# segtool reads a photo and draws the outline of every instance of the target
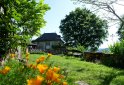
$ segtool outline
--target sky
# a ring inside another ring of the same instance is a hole
[[[76,9],[74,8],[81,7],[82,7],[82,4],[74,4],[73,1],[69,0],[45,0],[45,3],[49,5],[51,8],[49,11],[47,11],[44,17],[45,21],[47,22],[45,27],[41,28],[41,34],[45,33],[49,33],[54,32],[55,34],[55,32],[60,35],[62,36],[60,32],[59,27],[61,20],[65,18],[65,16],[69,14],[70,11],[71,13],[71,11]],[[112,26],[110,26],[112,27],[108,29],[109,32],[108,41],[104,41],[104,43],[99,47],[102,48],[106,48],[110,45],[117,41],[118,39],[118,37],[116,33],[117,29],[118,26],[116,25]],[[115,9],[118,14],[120,15],[124,14],[123,11],[123,6],[117,5],[115,5]],[[124,4],[124,1],[123,0],[119,0],[121,1],[118,3]],[[35,36],[34,40],[36,38]],[[89,7],[88,5],[87,7]]]

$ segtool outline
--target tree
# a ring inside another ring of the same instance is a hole
[[[1,51],[5,53],[11,48],[15,48],[19,45],[24,46],[26,46],[33,35],[35,35],[39,34],[40,28],[44,26],[46,22],[45,21],[43,17],[46,11],[50,9],[48,5],[46,4],[44,4],[44,0],[40,0],[37,4],[36,0],[0,0],[0,25],[1,23],[0,30],[0,51]]]
[[[117,32],[119,36],[120,41],[121,40],[124,40],[124,23],[120,21],[119,28]],[[124,21],[124,16],[122,18]]]
[[[119,3],[119,0],[71,0],[74,1],[76,4],[78,2],[84,5],[88,5],[87,4],[91,5],[94,10],[92,11],[95,12],[104,11],[104,14],[105,16],[104,17],[108,19],[106,20],[119,21],[120,21],[124,23],[124,21],[121,17],[120,15],[119,17],[119,15],[116,11],[114,7],[115,3],[117,5],[123,6],[121,7],[124,7],[124,5]],[[106,11],[107,13],[107,15],[106,15],[105,14]],[[114,18],[113,16],[114,14]]]
[[[86,48],[88,48],[92,50],[96,50],[103,42],[107,36],[108,33],[107,28],[107,23],[106,21],[101,19],[91,12],[89,10],[85,9],[76,8],[76,10],[69,13],[71,14],[67,15],[66,15],[65,19],[61,20],[61,23],[59,27],[67,46],[76,46],[80,44],[81,45],[82,45]]]
[[[99,11],[101,11],[99,12],[104,11],[104,13],[107,12],[107,15],[104,14],[106,19],[107,19],[107,22],[108,20],[111,24],[111,22],[114,24],[110,25],[110,27],[117,24],[119,25],[119,28],[117,32],[120,38],[118,39],[122,40],[120,39],[124,39],[124,33],[122,32],[124,28],[124,17],[121,17],[124,15],[119,15],[115,9],[114,5],[118,5],[124,8],[124,4],[123,3],[122,4],[123,0],[71,0],[73,1],[77,3],[77,2],[81,3],[85,5],[89,4],[93,6],[92,8],[96,8],[93,10],[97,12]]]

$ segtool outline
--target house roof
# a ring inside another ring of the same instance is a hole
[[[49,41],[61,41],[60,35],[58,35],[55,33],[44,33],[44,34],[37,38],[37,39],[32,41],[32,42],[36,42]]]

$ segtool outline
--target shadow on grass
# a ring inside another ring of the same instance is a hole
[[[112,72],[103,79],[104,81],[100,84],[103,85],[110,85],[110,84],[114,78],[116,78],[118,76],[124,76],[124,72],[123,71],[121,72],[116,73]]]

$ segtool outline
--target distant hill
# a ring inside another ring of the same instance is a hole
[[[99,48],[97,52],[110,52],[110,49],[108,48]]]

